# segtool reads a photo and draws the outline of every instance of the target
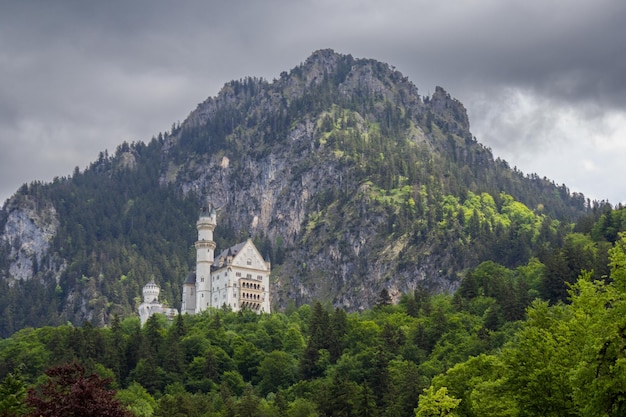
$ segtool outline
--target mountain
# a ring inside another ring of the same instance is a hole
[[[525,175],[498,158],[472,136],[465,107],[439,86],[429,98],[420,96],[414,84],[387,64],[320,49],[295,68],[272,81],[252,77],[227,83],[217,95],[199,104],[184,122],[146,142],[122,143],[111,156],[105,151],[86,169],[48,183],[25,184],[6,202],[0,214],[0,336],[26,326],[88,321],[105,325],[113,314],[134,314],[142,286],[151,278],[162,287],[161,297],[179,309],[182,283],[194,260],[195,223],[199,207],[207,201],[219,209],[215,235],[219,250],[251,236],[262,253],[273,263],[272,304],[278,309],[319,300],[354,311],[374,305],[384,289],[394,299],[419,287],[434,291],[455,291],[465,271],[488,259],[513,267],[556,245],[578,217],[587,211],[591,203],[582,196],[537,175]]]

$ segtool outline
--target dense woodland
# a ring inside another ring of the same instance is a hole
[[[285,312],[261,315],[246,311],[211,310],[195,316],[179,316],[172,322],[156,314],[141,328],[137,317],[114,318],[111,325],[101,329],[89,324],[24,329],[0,342],[1,413],[14,416],[32,406],[50,403],[50,392],[61,397],[69,391],[57,387],[94,373],[90,383],[106,393],[114,389],[121,409],[138,416],[422,416],[440,415],[477,416],[617,416],[626,413],[624,357],[624,322],[626,315],[626,237],[622,220],[626,209],[606,211],[580,221],[565,239],[567,245],[546,255],[544,261],[534,258],[526,264],[511,269],[488,260],[472,270],[455,295],[432,295],[420,288],[393,306],[386,291],[382,291],[375,308],[357,314],[318,303],[288,308]],[[75,367],[70,376],[62,379],[56,366],[68,365]],[[557,269],[561,276],[559,286],[551,276]],[[593,266],[606,265],[601,275]],[[48,368],[49,377],[41,378]]]

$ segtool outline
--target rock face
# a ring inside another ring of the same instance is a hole
[[[5,209],[8,213],[0,239],[9,247],[8,259],[9,263],[8,276],[10,280],[27,280],[33,277],[40,268],[46,268],[44,261],[49,250],[51,242],[59,226],[59,222],[55,208],[48,202],[37,201],[31,197],[15,196],[9,200]]]

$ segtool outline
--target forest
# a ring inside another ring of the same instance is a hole
[[[259,315],[249,311],[212,310],[196,316],[178,316],[171,322],[161,315],[152,316],[142,329],[138,317],[114,318],[110,326],[101,329],[90,324],[22,329],[0,343],[0,415],[39,415],[59,404],[79,407],[73,403],[109,395],[119,415],[154,416],[480,416],[616,416],[625,414],[626,236],[614,220],[623,218],[625,208],[582,219],[564,240],[569,243],[540,260],[536,258],[512,269],[488,260],[471,271],[456,294],[431,295],[420,287],[393,305],[387,292],[381,291],[375,308],[352,314],[319,302],[298,307],[292,304],[284,312]],[[550,276],[558,268],[562,279],[559,286]],[[605,273],[599,276],[593,266],[605,263]],[[78,386],[84,395],[75,395]]]

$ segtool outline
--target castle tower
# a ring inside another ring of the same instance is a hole
[[[156,285],[154,281],[151,281],[145,285],[142,291],[143,297],[143,302],[147,304],[151,303],[155,300],[158,300],[158,297],[160,292],[160,288]]]
[[[216,245],[213,239],[213,232],[216,226],[216,212],[214,208],[203,207],[201,211],[199,219],[196,224],[198,232],[198,239],[195,243],[196,253],[196,273],[195,314],[203,311],[211,305],[212,286],[211,279],[211,270],[214,260],[214,252]]]
[[[143,326],[152,315],[157,313],[165,315],[171,321],[179,312],[175,309],[166,307],[158,301],[160,289],[155,283],[154,281],[150,281],[144,286],[142,291],[143,297],[143,301],[138,308],[141,326]]]
[[[186,278],[183,284],[183,289],[181,310],[181,314],[194,314],[196,307],[196,276],[195,272],[190,272]]]

